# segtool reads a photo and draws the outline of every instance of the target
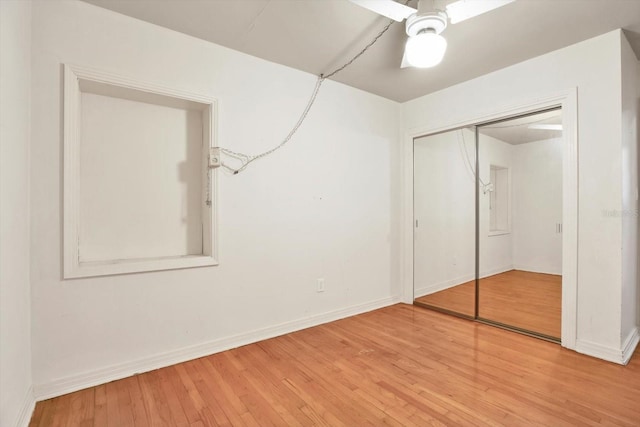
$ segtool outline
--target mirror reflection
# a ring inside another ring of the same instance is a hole
[[[560,342],[561,332],[562,259],[562,148],[562,118],[560,109],[556,109],[418,138],[414,142],[414,304],[498,325]],[[476,146],[478,151],[476,177]]]
[[[478,127],[479,157],[479,285],[479,318],[551,338],[560,339],[562,252],[562,125],[560,109],[526,116]]]
[[[466,128],[419,138],[414,141],[414,304],[458,315],[474,318],[475,312],[475,128]]]

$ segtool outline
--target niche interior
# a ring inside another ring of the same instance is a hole
[[[217,209],[217,175],[207,165],[209,149],[215,145],[215,124],[216,100],[207,96],[127,78],[106,72],[66,64],[64,68],[64,133],[63,278],[74,278],[217,265],[216,227]]]

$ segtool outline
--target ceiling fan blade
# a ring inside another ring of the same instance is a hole
[[[348,0],[353,3],[396,21],[400,22],[417,12],[417,10],[403,4],[390,0]]]
[[[406,68],[413,67],[409,63],[407,59],[406,50],[405,51],[403,54],[402,60],[401,63],[401,68]]]
[[[455,24],[490,11],[503,6],[516,0],[458,0],[458,1],[451,3],[446,6],[446,11],[452,24]]]

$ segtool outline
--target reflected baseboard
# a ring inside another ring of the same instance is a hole
[[[547,269],[537,268],[534,266],[521,265],[515,264],[513,268],[515,270],[527,272],[543,274],[556,275],[562,275],[562,271],[561,270],[557,271],[550,271],[550,269]]]
[[[414,298],[417,298],[438,292],[475,280],[475,274],[472,273],[467,275],[458,277],[453,279],[437,283],[414,287]],[[509,265],[503,267],[487,270],[480,273],[480,278],[484,278],[514,270],[514,265]]]
[[[418,298],[423,296],[428,295],[448,289],[468,282],[474,280],[475,276],[472,274],[460,277],[446,281],[441,282],[420,287],[415,287],[414,292],[414,298]]]

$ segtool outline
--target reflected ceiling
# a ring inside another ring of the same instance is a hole
[[[561,110],[553,110],[555,111],[544,112],[508,120],[484,126],[479,127],[479,133],[490,136],[513,145],[517,145],[532,142],[557,138],[562,136],[562,117]]]

